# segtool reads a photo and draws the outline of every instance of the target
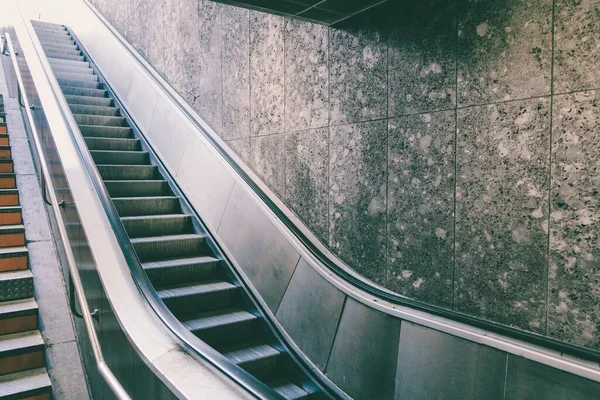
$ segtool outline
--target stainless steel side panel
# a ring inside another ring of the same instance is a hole
[[[300,348],[321,370],[325,370],[346,297],[345,294],[324,279],[302,258],[299,263],[276,313],[277,318],[286,331]]]
[[[401,328],[400,343],[396,381],[396,390],[395,399],[428,400],[453,400],[476,399],[503,400],[507,354],[492,348],[471,342],[405,321]]]
[[[394,399],[397,359],[401,324],[400,320],[374,310],[348,297],[345,305],[336,337],[333,345],[329,362],[326,369],[326,374],[339,386],[355,399]]]

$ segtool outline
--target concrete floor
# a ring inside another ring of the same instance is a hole
[[[29,141],[27,136],[17,100],[9,97],[3,65],[0,61],[0,92],[3,96],[11,146],[25,229],[27,246],[30,258],[30,268],[34,277],[35,297],[39,307],[40,330],[46,345],[46,365],[53,387],[53,398],[57,400],[83,400],[90,399],[86,376],[82,366],[80,351],[68,302],[67,292],[48,219],[47,210],[42,199],[39,179],[32,158]]]

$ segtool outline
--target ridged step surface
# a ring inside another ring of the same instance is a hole
[[[38,368],[0,376],[0,400],[28,399],[32,399],[36,396],[40,396],[44,394],[51,394],[51,382],[49,376],[44,368]]]

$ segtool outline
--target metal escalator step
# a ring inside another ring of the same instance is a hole
[[[205,280],[222,278],[224,273],[219,261],[215,257],[203,256],[201,257],[181,258],[170,260],[158,261],[143,263],[143,267],[148,277],[156,287],[162,287],[171,286],[188,282],[199,282]]]
[[[121,139],[133,139],[133,131],[131,127],[115,126],[87,125],[79,125],[80,131],[84,137],[112,138]]]
[[[85,141],[87,145],[90,150],[107,150],[130,151],[136,151],[141,150],[141,145],[138,139],[107,138],[101,137],[84,137]]]
[[[282,379],[267,383],[273,390],[286,399],[291,400],[308,400],[325,399],[321,391],[306,390],[289,381]]]
[[[65,95],[86,96],[106,98],[108,94],[107,90],[100,89],[96,89],[86,88],[74,86],[64,86],[60,85],[62,90]]]
[[[112,107],[114,104],[112,99],[108,98],[88,96],[69,95],[65,95],[68,104],[73,105],[88,105],[93,106]]]
[[[40,40],[41,45],[45,49],[49,49],[58,51],[65,50],[79,50],[78,46],[71,40]]]
[[[69,35],[38,35],[39,40],[43,47],[48,45],[62,47],[75,46],[75,43]]]
[[[170,215],[161,215],[145,216],[125,217],[121,219],[126,230],[130,238],[149,237],[153,236],[168,235],[185,234],[194,232],[191,216],[183,214],[174,214]],[[113,182],[124,182],[124,185],[134,184],[138,181],[110,181]]]
[[[46,54],[47,57],[50,58],[66,60],[77,61],[85,61],[85,60],[84,56],[80,56],[63,53],[59,52],[47,51]]]
[[[161,196],[173,195],[166,180],[119,180],[115,181],[111,180],[105,180],[104,183],[111,197],[138,197]]]
[[[48,60],[50,64],[53,68],[56,66],[68,66],[84,68],[89,68],[90,66],[89,62],[83,61],[66,60],[50,58]]]
[[[99,82],[97,75],[89,74],[82,74],[74,72],[62,72],[57,70],[53,70],[56,77],[59,81],[74,81],[91,83],[95,84]]]
[[[121,164],[117,165],[97,165],[97,168],[101,176],[104,180],[137,180],[160,179],[157,167],[153,165],[134,165]],[[144,154],[142,151],[140,154]]]
[[[202,312],[235,307],[236,303],[240,301],[240,292],[238,287],[231,283],[224,281],[211,281],[203,283],[163,289],[157,291],[158,295],[175,316],[183,318],[188,315],[193,315]]]
[[[223,353],[225,357],[259,379],[273,379],[282,371],[281,364],[289,355],[283,351],[279,350],[274,347],[264,343],[251,343],[237,347]]]
[[[112,198],[113,202],[118,212],[121,217],[133,216],[150,215],[173,214],[181,213],[181,206],[178,198],[174,196],[156,196],[158,197]]]
[[[178,258],[183,258],[206,255],[208,249],[206,245],[205,237],[198,234],[185,234],[181,235],[135,238],[130,240],[141,262],[145,262]]]
[[[126,119],[120,116],[112,116],[94,115],[74,114],[75,119],[79,126],[80,125],[105,126],[106,127],[126,127],[127,125]]]
[[[90,89],[95,89],[99,90],[103,88],[103,84],[99,82],[92,82],[80,81],[76,79],[65,79],[57,78],[58,83],[61,87],[74,87]]]
[[[53,64],[52,69],[54,73],[60,73],[65,74],[72,73],[92,75],[94,74],[94,70],[92,68],[88,67],[82,67],[63,65],[54,65]]]
[[[73,104],[69,104],[71,110],[73,114],[86,115],[106,116],[115,117],[119,116],[120,112],[118,108],[113,106],[99,106],[95,105]]]
[[[58,47],[45,46],[43,49],[47,56],[51,56],[57,58],[65,56],[65,58],[72,59],[72,57],[82,57],[82,53],[78,50],[77,50],[75,46],[70,47],[64,46],[63,47],[59,46]]]
[[[156,166],[145,165],[149,163],[149,156],[147,152],[141,151],[121,151],[99,150],[91,150],[90,152],[94,161],[98,165],[105,165],[108,167],[114,167],[126,165],[145,167],[150,167],[154,170],[156,170]],[[156,175],[151,174],[141,179],[153,179]],[[114,178],[117,179],[129,179],[127,178]],[[111,178],[103,178],[107,180]],[[141,178],[133,178],[137,180]]]
[[[183,321],[184,326],[202,340],[213,347],[228,345],[244,340],[251,340],[257,337],[262,318],[239,308],[234,308],[209,312],[196,315],[192,318]]]

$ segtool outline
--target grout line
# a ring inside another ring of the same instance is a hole
[[[458,41],[459,21],[460,13],[458,5],[455,11],[455,86],[454,131],[454,170],[453,217],[453,261],[452,280],[451,309],[455,310],[456,273],[457,257],[457,237],[456,233],[457,219],[457,200],[458,178],[458,98],[459,94],[458,85],[458,58],[459,56]]]
[[[553,119],[554,97],[554,68],[555,46],[555,11],[556,1],[552,1],[551,36],[551,64],[550,89],[551,93],[550,100],[549,125],[549,146],[548,169],[548,197],[547,234],[547,252],[546,275],[545,279],[546,287],[545,314],[545,324],[544,333],[548,335],[548,324],[550,289],[550,238],[551,234],[550,223],[550,217],[552,209],[552,164],[553,132]]]

